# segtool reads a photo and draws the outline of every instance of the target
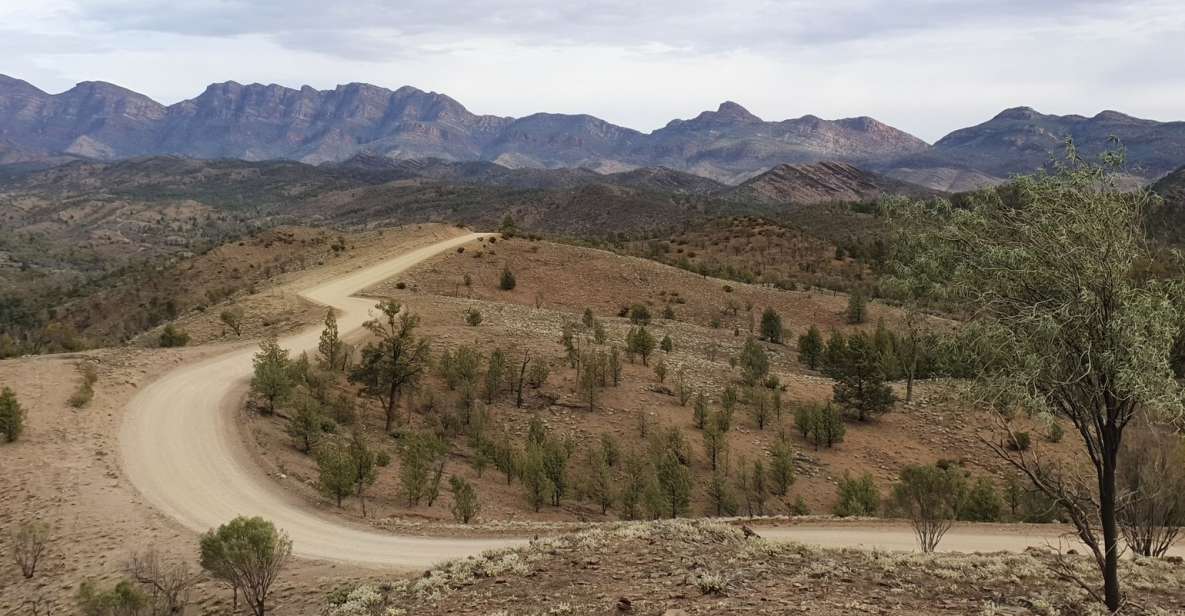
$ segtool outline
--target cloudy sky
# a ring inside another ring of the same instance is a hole
[[[1161,120],[1185,119],[1185,10],[1181,0],[830,0],[826,1],[592,0],[577,3],[555,0],[195,0],[188,2],[148,0],[0,0],[0,71],[56,93],[82,80],[109,80],[169,104],[198,94],[207,83],[228,80],[326,88],[356,80],[394,88],[405,84],[446,93],[478,113],[518,116],[537,111],[588,113],[647,132],[677,117],[690,117],[725,100],[735,100],[766,120],[811,114],[829,118],[870,115],[932,141],[955,128],[981,122],[1008,106],[1029,105],[1047,113],[1092,115],[1106,108]]]

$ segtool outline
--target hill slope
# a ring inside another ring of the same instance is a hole
[[[885,195],[896,194],[923,197],[933,196],[936,191],[881,175],[863,170],[846,163],[829,161],[817,163],[796,165],[780,165],[743,183],[731,192],[734,197],[765,203],[787,203],[810,204],[829,202],[860,202],[874,200]]]

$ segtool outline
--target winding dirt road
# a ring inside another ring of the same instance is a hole
[[[443,560],[468,556],[489,549],[522,544],[522,539],[420,537],[392,535],[321,515],[265,475],[252,460],[235,427],[236,407],[252,370],[253,346],[177,368],[144,388],[130,402],[120,437],[122,466],[133,484],[153,506],[194,532],[203,532],[240,515],[258,515],[272,521],[292,537],[295,553],[301,557],[379,567],[423,568]],[[375,301],[351,296],[435,255],[490,234],[468,234],[436,243],[302,291],[301,296],[339,310],[338,323],[343,336],[358,330],[369,317]],[[838,523],[797,525],[757,529],[766,538],[825,546],[895,550],[916,550],[912,532],[903,525],[870,526]],[[965,527],[953,529],[939,548],[945,551],[1020,551],[1030,546],[1057,545],[1059,529],[991,527]],[[315,349],[321,329],[314,327],[279,341],[294,354]]]
[[[294,553],[302,557],[370,565],[420,568],[445,559],[471,555],[484,550],[522,543],[505,539],[458,539],[399,536],[344,524],[342,520],[321,516],[263,474],[251,460],[234,426],[236,396],[252,372],[253,346],[175,369],[143,389],[131,400],[121,435],[122,467],[141,494],[158,509],[196,532],[203,532],[240,515],[258,515],[272,521],[293,539]],[[430,257],[489,234],[471,234],[436,243],[303,291],[301,296],[339,310],[338,324],[343,336],[360,328],[369,317],[375,301],[350,295],[393,276]],[[295,355],[316,349],[321,329],[315,327],[279,341]]]

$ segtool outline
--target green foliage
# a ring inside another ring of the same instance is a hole
[[[985,522],[995,522],[1001,519],[1003,508],[1003,502],[993,482],[988,477],[982,476],[975,480],[967,492],[966,496],[959,509],[958,520]]]
[[[615,481],[609,464],[603,450],[590,450],[588,466],[584,487],[584,492],[593,502],[601,508],[601,514],[605,515],[614,502],[614,489]]]
[[[509,269],[508,265],[505,265],[500,275],[499,284],[499,289],[506,291],[511,291],[517,286],[516,278],[513,272]]]
[[[876,516],[880,509],[880,496],[871,473],[866,473],[853,479],[846,471],[838,486],[838,500],[834,508],[834,514],[841,517],[858,516]]]
[[[427,339],[416,337],[415,333],[420,319],[408,311],[401,311],[400,304],[390,301],[382,301],[377,306],[381,316],[363,324],[377,340],[367,344],[362,351],[360,360],[349,375],[350,381],[361,385],[364,394],[377,399],[383,404],[385,413],[385,431],[390,432],[395,419],[398,403],[405,388],[413,387],[419,382],[430,362],[430,345]]]
[[[660,343],[660,349],[665,352],[668,353],[672,352],[673,348],[673,343],[669,335],[664,335],[664,336]]]
[[[221,526],[202,535],[200,543],[200,565],[215,578],[226,582],[238,592],[242,592],[247,603],[255,616],[266,616],[266,600],[272,586],[291,555],[292,543],[284,533],[277,530],[272,523],[259,517],[246,517],[240,516]]]
[[[841,332],[833,330],[830,335],[821,359],[821,366],[824,374],[833,378],[840,374],[845,370],[848,359],[848,344],[847,339]]]
[[[729,482],[729,473],[722,464],[714,469],[706,487],[706,493],[710,507],[710,512],[717,516],[729,516],[736,515],[738,508],[735,495]]]
[[[869,337],[863,333],[857,333],[848,339],[842,367],[835,371],[834,401],[860,421],[864,421],[889,411],[897,400],[890,387],[886,384],[880,356]]]
[[[637,303],[630,306],[628,313],[629,320],[635,325],[644,326],[650,324],[652,317],[649,308],[644,304]]]
[[[846,428],[839,413],[829,403],[825,405],[807,404],[799,407],[795,413],[795,426],[799,433],[818,450],[820,446],[832,447],[843,440]]]
[[[326,497],[334,499],[338,507],[342,506],[343,499],[353,493],[355,489],[355,464],[348,448],[334,443],[324,443],[317,448],[315,457],[319,470],[318,487]]]
[[[240,337],[242,332],[242,323],[245,316],[244,310],[241,307],[235,306],[225,310],[220,313],[219,317],[222,323],[231,329],[235,333],[236,337]]]
[[[740,465],[741,480],[739,484],[745,500],[748,513],[750,517],[757,515],[765,515],[765,504],[768,498],[769,490],[764,463],[760,460],[755,460],[752,465],[751,470],[746,470],[744,463]]]
[[[79,612],[83,616],[138,616],[142,614],[147,615],[150,606],[149,597],[129,580],[124,579],[117,582],[115,586],[109,590],[104,591],[98,589],[93,581],[87,580],[82,582],[75,597]]]
[[[747,391],[748,405],[758,430],[764,430],[770,418],[773,411],[772,397],[761,388],[757,387],[752,387]]]
[[[328,309],[324,321],[324,327],[319,339],[318,352],[322,364],[331,370],[341,369],[345,367],[344,345],[340,338],[335,314],[333,310]]]
[[[705,453],[711,467],[714,471],[719,468],[727,451],[728,442],[726,433],[716,421],[712,421],[707,423],[704,429],[703,436]]]
[[[821,334],[817,326],[812,324],[806,333],[799,336],[798,343],[798,356],[799,362],[805,365],[812,370],[818,369],[823,355],[824,345]]]
[[[866,300],[863,291],[858,288],[852,291],[849,295],[846,317],[849,324],[862,324],[867,320],[866,309]]]
[[[692,482],[689,469],[683,465],[673,451],[667,451],[658,461],[656,465],[656,474],[657,486],[662,499],[665,514],[675,519],[689,510]]]
[[[697,394],[693,407],[693,422],[696,428],[701,430],[705,429],[708,419],[709,413],[707,397],[701,392]]]
[[[618,500],[620,504],[622,517],[629,520],[639,519],[642,511],[644,496],[651,482],[653,472],[647,458],[636,450],[627,454],[623,460],[622,467],[623,475]]]
[[[14,391],[9,387],[5,386],[0,391],[0,434],[6,442],[15,442],[23,432],[25,421],[25,412]]]
[[[499,227],[499,232],[504,238],[508,239],[512,238],[517,234],[518,230],[512,215],[509,212],[504,215]]]
[[[1011,433],[1011,434],[1008,440],[1008,447],[1015,451],[1026,451],[1030,449],[1031,445],[1031,436],[1029,432],[1025,431],[1018,431]]]
[[[543,504],[547,502],[552,492],[553,487],[548,477],[544,459],[543,446],[530,446],[523,459],[520,478],[526,494],[528,504],[532,507],[535,512],[539,512]]]
[[[900,480],[894,485],[891,495],[891,504],[895,510],[911,520],[923,552],[932,552],[958,516],[967,490],[965,477],[961,468],[955,465],[940,466],[936,465],[906,466],[900,473]]]
[[[746,340],[740,354],[739,363],[741,369],[743,383],[751,386],[761,382],[769,372],[769,359],[761,345],[751,337]]]
[[[405,434],[399,452],[400,467],[399,472],[401,491],[409,507],[418,506],[422,500],[428,500],[429,507],[435,499],[440,477],[447,460],[448,444],[434,434],[423,432],[410,432]]]
[[[642,359],[643,365],[648,365],[648,358],[654,351],[656,344],[654,337],[649,333],[644,325],[634,328],[632,326],[627,335],[626,343],[628,353],[639,355]]]
[[[486,375],[484,381],[484,390],[487,404],[492,404],[503,389],[507,381],[507,374],[508,370],[507,361],[505,355],[501,349],[496,348],[490,355],[487,365]]]
[[[454,518],[458,523],[469,524],[481,510],[476,490],[472,484],[463,478],[453,474],[450,478],[450,488],[453,498],[451,509]]]
[[[781,316],[771,307],[767,307],[762,314],[760,328],[760,334],[762,339],[777,344],[782,344],[784,332]]]
[[[527,374],[527,383],[533,388],[537,389],[543,386],[546,382],[548,378],[550,369],[545,359],[540,358],[536,358],[531,361]]]
[[[466,324],[472,327],[477,327],[482,323],[483,319],[481,312],[477,309],[472,307],[467,307],[464,312],[464,319]]]
[[[160,335],[158,340],[159,346],[163,348],[180,347],[186,346],[190,340],[189,334],[183,330],[177,328],[171,323],[165,326]]]
[[[1171,353],[1185,317],[1182,282],[1147,275],[1143,266],[1157,258],[1146,234],[1146,215],[1158,202],[1148,190],[1127,190],[1110,172],[1123,170],[1121,155],[1104,154],[1102,166],[1084,162],[1069,143],[1067,159],[1051,172],[1019,178],[1003,189],[971,194],[956,208],[945,202],[917,203],[889,202],[884,209],[899,239],[892,266],[894,279],[934,302],[941,302],[973,318],[962,330],[966,346],[977,354],[974,396],[990,401],[1001,414],[1048,412],[1069,419],[1090,456],[1097,481],[1097,492],[1058,480],[1059,475],[1031,456],[1002,452],[1024,465],[1039,487],[1063,507],[1081,535],[1095,538],[1087,544],[1102,573],[1105,603],[1114,612],[1122,602],[1118,566],[1121,549],[1116,514],[1120,504],[1115,478],[1125,428],[1134,417],[1149,416],[1156,421],[1173,421],[1182,417],[1184,396],[1172,370]]]
[[[319,443],[326,427],[327,418],[322,411],[321,404],[309,394],[302,392],[295,398],[295,411],[293,417],[288,421],[287,432],[294,440],[301,451],[307,454],[312,452],[314,447]]]
[[[565,444],[556,438],[548,438],[541,447],[544,471],[551,488],[550,493],[552,501],[552,505],[558,507],[570,487],[567,476],[567,467],[569,455],[569,451]]]
[[[293,390],[294,384],[289,371],[290,360],[287,350],[280,347],[277,340],[273,335],[260,342],[260,351],[255,354],[253,360],[254,371],[251,383],[251,392],[267,401],[266,414],[273,414],[277,406],[285,402]]]
[[[795,479],[794,460],[793,450],[789,443],[782,439],[778,439],[774,444],[771,450],[771,459],[769,469],[771,492],[778,496],[786,496]]]

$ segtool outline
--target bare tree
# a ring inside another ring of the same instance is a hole
[[[33,521],[20,524],[8,534],[12,548],[12,557],[26,579],[30,579],[34,577],[37,567],[47,548],[50,537],[50,530],[48,525],[42,522]]]
[[[189,601],[189,593],[198,578],[185,562],[165,559],[154,548],[141,553],[134,553],[127,564],[127,571],[136,582],[146,588],[151,598],[157,614],[169,615],[182,613]]]
[[[1185,443],[1179,435],[1143,428],[1126,438],[1121,454],[1122,463],[1118,470],[1118,485],[1120,502],[1119,523],[1127,544],[1136,553],[1145,556],[1162,557],[1175,541],[1185,523]]]

